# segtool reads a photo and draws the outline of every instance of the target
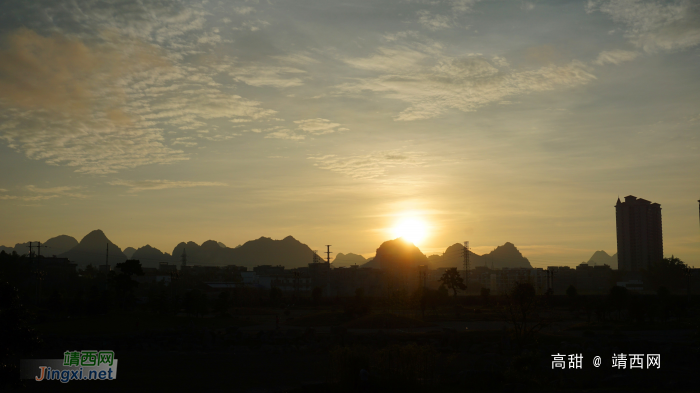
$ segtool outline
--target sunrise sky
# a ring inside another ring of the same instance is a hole
[[[634,195],[662,204],[665,253],[700,267],[700,229],[698,219],[700,182],[700,7],[696,1],[416,1],[79,1],[47,0],[43,1],[1,1],[0,24],[0,246],[47,239],[63,233],[79,239],[98,227],[122,249],[148,244],[169,253],[180,241],[218,240],[231,247],[261,236],[281,239],[290,234],[313,248],[371,256],[380,244],[398,234],[397,225],[411,225],[422,234],[418,245],[426,254],[440,252],[453,243],[469,240],[475,252],[484,253],[509,240],[537,267],[579,264],[597,250],[616,253],[614,205],[618,196]]]

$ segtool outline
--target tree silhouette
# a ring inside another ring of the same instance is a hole
[[[464,290],[468,289],[463,280],[456,268],[448,268],[444,273],[438,281],[453,291],[454,298],[456,298],[458,290]]]
[[[682,261],[672,255],[670,258],[665,258],[662,260],[651,263],[644,273],[645,278],[644,281],[649,283],[652,290],[658,290],[659,287],[665,287],[672,291],[677,291],[685,287],[687,265]]]
[[[482,300],[482,304],[486,305],[487,304],[489,303],[490,292],[490,288],[484,288],[482,287],[480,291],[480,296]]]
[[[22,385],[19,375],[19,359],[26,356],[42,342],[35,332],[26,326],[29,316],[25,307],[21,304],[18,289],[6,282],[0,282],[0,337],[2,337],[2,344],[0,344],[0,388],[18,387]]]
[[[548,322],[538,316],[538,303],[535,288],[529,283],[516,283],[515,287],[506,295],[506,310],[508,318],[513,327],[514,337],[517,343],[521,346],[525,345],[538,331],[548,325]]]
[[[628,291],[626,288],[619,286],[615,286],[611,288],[608,297],[608,301],[611,306],[618,311],[618,319],[620,319],[622,310],[627,307],[628,295]]]
[[[117,264],[116,267],[121,272],[112,278],[115,286],[116,295],[123,305],[130,305],[134,303],[133,293],[135,289],[140,284],[132,279],[133,275],[143,276],[144,274],[139,260],[128,260]]]
[[[322,297],[322,288],[320,287],[314,287],[311,295],[314,303],[317,304],[319,303]]]

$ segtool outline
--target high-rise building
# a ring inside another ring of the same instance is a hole
[[[616,210],[618,259],[618,269],[622,271],[630,271],[635,272],[648,267],[651,262],[663,260],[663,245],[661,211],[660,204],[629,195],[625,197],[625,201],[621,202],[619,197],[615,206]]]

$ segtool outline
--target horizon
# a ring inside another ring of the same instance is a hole
[[[8,246],[66,234],[79,240],[98,226],[119,248],[150,246],[169,253],[179,242],[217,240],[231,248],[262,236],[280,240],[290,235],[313,249],[372,256],[381,243],[399,234],[412,238],[425,255],[440,254],[450,245],[467,241],[480,256],[509,241],[535,266],[576,266],[597,251],[617,253],[615,201],[630,194],[662,205],[664,257],[676,256],[691,266],[700,267],[700,234],[698,216],[700,157],[700,66],[700,7],[695,3],[616,0],[503,2],[471,0],[369,2],[305,1],[286,3],[179,1],[107,4],[58,1],[42,4],[8,1],[0,18],[0,168],[0,204],[6,224],[0,231],[0,245]]]
[[[143,247],[149,246],[159,251],[172,257],[172,252],[178,245],[188,243],[193,241],[183,241],[179,242],[169,250],[165,250],[146,244],[140,247],[134,247],[130,246],[122,247],[111,239],[100,229],[96,229],[87,234],[79,239],[70,235],[64,234],[52,237],[67,236],[71,237],[80,243],[86,237],[94,232],[101,232],[106,238],[120,249],[123,254],[127,248],[132,248],[136,251]],[[313,250],[315,249],[292,235],[288,235],[280,239],[276,239],[264,236],[255,239],[251,239],[235,246],[228,245],[215,239],[209,239],[202,242],[193,242],[202,247],[203,243],[212,241],[218,243],[219,247],[223,244],[226,248],[237,248],[249,242],[265,238],[275,241],[282,241],[289,237],[306,246]],[[432,253],[426,252],[409,240],[401,237],[393,239],[389,239],[382,241],[380,245],[384,243],[401,239],[406,242],[417,247],[425,256],[437,255],[442,256],[447,249],[454,245],[463,245],[460,243],[454,243],[446,247],[440,252]],[[510,243],[522,254],[522,252],[517,245],[507,241],[502,244],[495,246],[488,251],[480,252],[474,250],[471,246],[469,251],[479,256],[483,256],[500,247]],[[346,255],[350,254],[359,255],[363,257],[367,260],[376,256],[376,252],[368,255],[351,252],[330,252],[335,255],[330,259],[333,263],[338,254],[342,254]],[[574,267],[581,263],[587,263],[592,258],[593,254],[589,258],[583,261],[573,264],[553,265],[556,266],[569,266]],[[547,266],[537,266],[531,262],[525,254],[521,255],[529,261],[533,268],[542,268]],[[596,250],[594,253],[603,252],[610,256],[616,255],[616,253],[610,253],[604,250]],[[48,249],[44,249],[45,256],[52,255]],[[321,249],[317,250],[318,255],[325,254]],[[39,243],[44,244],[51,238]],[[13,247],[1,245],[0,246],[11,248]],[[484,250],[487,247],[479,247]],[[325,256],[321,258],[325,261]],[[59,256],[62,254],[54,255]]]

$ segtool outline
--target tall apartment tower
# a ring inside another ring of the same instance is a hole
[[[615,206],[616,210],[618,262],[618,269],[622,271],[630,271],[635,272],[648,267],[651,262],[663,260],[663,244],[661,210],[660,204],[629,195],[625,197],[625,201],[621,202],[619,197]]]

